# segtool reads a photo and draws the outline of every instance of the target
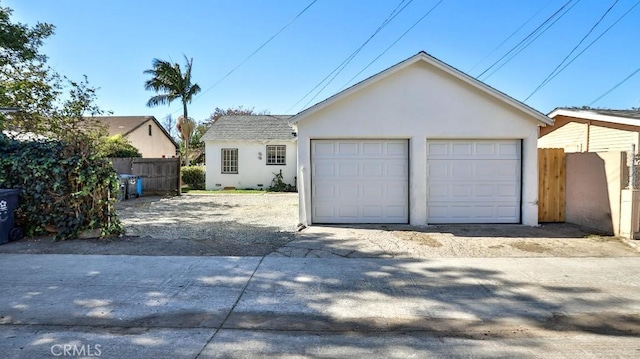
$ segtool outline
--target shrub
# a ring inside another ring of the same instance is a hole
[[[282,171],[281,169],[278,173],[274,173],[275,176],[270,187],[267,188],[267,191],[272,192],[296,192],[297,190],[295,184],[288,184],[284,182]],[[295,179],[294,178],[294,183],[295,183]]]
[[[102,144],[101,153],[104,157],[117,158],[121,158],[142,157],[142,156],[138,149],[132,145],[128,139],[124,137],[120,134],[104,138]]]
[[[103,236],[121,234],[122,226],[112,206],[116,199],[109,197],[109,192],[115,194],[118,190],[118,179],[110,162],[99,156],[93,151],[51,140],[31,141],[17,141],[0,134],[0,188],[15,188],[22,189],[16,214],[16,225],[20,226],[31,236],[55,232],[54,240],[75,239],[82,230],[101,228]]]
[[[183,183],[188,185],[190,189],[194,189],[201,190],[205,189],[205,166],[185,166],[181,168],[182,178]]]

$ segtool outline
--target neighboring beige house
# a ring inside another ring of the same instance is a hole
[[[107,126],[109,135],[121,134],[129,140],[132,145],[138,149],[144,158],[170,158],[175,157],[179,149],[178,145],[167,132],[154,116],[103,116],[105,117],[94,117]]]
[[[562,108],[557,108],[548,115],[555,121],[554,125],[541,128],[538,143],[538,148],[563,148],[567,153],[574,152],[630,151],[632,145],[639,146],[640,142],[640,111],[632,110],[615,110],[593,109],[586,110]]]

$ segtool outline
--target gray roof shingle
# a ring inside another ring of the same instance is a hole
[[[230,115],[220,117],[217,121],[212,124],[209,129],[202,138],[203,141],[234,140],[254,141],[267,140],[292,140],[296,138],[294,129],[288,123],[288,119],[292,117],[288,115]]]

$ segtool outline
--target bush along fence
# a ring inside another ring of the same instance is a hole
[[[181,170],[182,180],[183,184],[188,185],[191,190],[205,190],[205,170],[204,166],[184,166]]]
[[[22,189],[16,214],[16,225],[22,227],[29,236],[53,234],[55,240],[75,238],[84,230],[100,229],[102,236],[122,234],[122,226],[113,208],[116,199],[110,195],[118,192],[118,179],[111,163],[88,148],[67,145],[61,142],[48,140],[38,141],[17,141],[0,134],[0,188]]]

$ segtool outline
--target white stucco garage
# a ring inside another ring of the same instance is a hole
[[[299,221],[305,225],[329,223],[408,223],[415,225],[442,223],[520,223],[537,226],[538,209],[537,142],[539,126],[552,125],[552,120],[543,114],[424,53],[420,53],[337,94],[299,113],[289,120],[298,132],[298,186],[300,194]]]

